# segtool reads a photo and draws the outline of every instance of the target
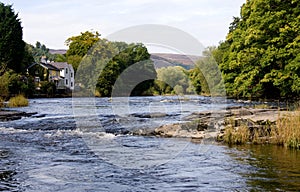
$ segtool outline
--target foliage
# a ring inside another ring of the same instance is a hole
[[[23,94],[27,96],[31,96],[32,92],[33,94],[32,90],[34,90],[34,86],[33,81],[30,77],[27,77],[23,75],[18,74],[11,70],[9,70],[4,73],[4,74],[0,76],[0,97],[4,98],[8,98],[12,95]]]
[[[15,95],[22,94],[26,96],[32,96],[33,92],[31,91],[34,90],[35,87],[33,82],[33,78],[18,74],[14,73],[13,73],[10,78],[9,87],[8,85],[10,95]]]
[[[67,62],[67,59],[65,54],[54,54],[55,59],[53,60],[56,62]]]
[[[276,123],[267,121],[258,126],[249,127],[246,122],[238,127],[234,127],[237,125],[234,119],[229,119],[226,126],[224,135],[218,139],[228,144],[244,144],[248,142],[254,144],[263,144],[267,143],[285,146],[291,148],[300,149],[300,113],[299,109],[294,111],[288,111],[280,112],[277,119]]]
[[[34,62],[40,62],[43,58],[46,62],[47,60],[51,61],[54,61],[56,59],[56,55],[54,55],[49,52],[49,48],[48,48],[43,44],[42,44],[38,41],[37,41],[35,46],[31,45],[26,43],[25,49],[26,49],[29,55],[29,58],[31,55],[32,59],[31,58],[32,62],[28,64],[32,64]]]
[[[208,47],[203,53],[203,57],[198,61],[197,62],[195,67],[189,71],[189,77],[191,80],[193,86],[196,93],[200,94],[217,96],[224,95],[225,95],[225,89],[223,85],[222,76],[216,60],[220,60],[220,50],[215,48],[216,47]]]
[[[93,32],[85,31],[87,32],[82,32],[80,35],[71,37],[66,40],[66,45],[69,46],[69,50],[68,48],[66,55],[68,64],[69,63],[72,64],[75,71],[76,72],[79,65],[82,59],[88,52],[92,47],[92,46],[100,40],[100,34],[97,32]]]
[[[22,95],[17,95],[17,96],[10,98],[8,102],[8,107],[24,107],[29,105],[29,102],[27,98],[26,98]]]
[[[88,55],[84,56],[82,60],[80,56],[73,56],[76,57],[82,61],[79,61],[80,64],[77,69],[76,77],[76,81],[79,86],[85,91],[87,91],[93,93],[99,89],[96,90],[96,85],[98,81],[100,75],[103,71],[104,68],[114,55],[116,55],[118,51],[118,49],[115,44],[105,39],[101,39],[93,47]],[[103,81],[101,86],[113,86],[111,85],[105,85]],[[97,94],[100,94],[99,90]]]
[[[300,38],[299,34],[300,24],[300,5],[299,1],[256,0],[252,0],[246,2],[241,9],[241,18],[235,17],[231,25],[226,41],[220,44],[219,48],[222,56],[219,62],[223,75],[227,92],[230,96],[254,98],[259,97],[273,98],[280,97],[290,97],[297,96],[300,92]]]
[[[9,72],[5,72],[4,74],[0,76],[0,97],[4,98],[8,98],[10,94],[9,91],[9,87],[11,74]]]
[[[43,81],[42,83],[41,81],[41,85],[40,89],[42,94],[46,94],[47,97],[53,97],[55,94],[56,90],[56,86],[54,82]]]
[[[5,100],[1,97],[0,98],[0,108],[3,108],[4,106],[4,104]]]
[[[152,61],[149,60],[150,56],[146,48],[143,44],[128,44],[124,42],[112,42],[105,39],[99,39],[89,51],[89,53],[83,57],[77,70],[76,77],[76,82],[81,88],[81,93],[75,93],[81,96],[83,91],[85,91],[87,95],[110,96],[114,93],[114,96],[145,95],[149,94],[149,89],[153,84],[153,80],[156,76],[156,74]],[[74,55],[80,60],[80,55]],[[70,59],[71,55],[67,58]]]
[[[28,69],[26,68],[35,62],[34,56],[33,58],[33,53],[32,49],[33,51],[32,45],[25,43],[24,54],[24,55],[23,59],[22,64],[25,68],[26,69]]]
[[[23,34],[20,20],[18,18],[18,14],[15,14],[13,9],[11,5],[5,5],[0,2],[0,69],[5,71],[8,68],[16,71],[17,72],[21,72],[24,68],[21,64],[23,59],[24,53],[24,47],[25,45],[22,39],[23,38]]]
[[[283,118],[280,118],[277,122],[276,137],[273,137],[276,139],[275,142],[280,145],[284,145],[288,147],[293,148],[300,149],[300,111],[295,111],[291,114]]]
[[[250,132],[248,127],[246,126],[242,126],[235,128],[231,126],[228,126],[225,130],[224,138],[224,142],[228,143],[229,144],[238,144],[236,145],[244,144],[249,141],[250,136]]]
[[[159,94],[185,94],[189,93],[189,86],[190,86],[188,77],[187,72],[184,68],[177,66],[173,67],[169,66],[171,67],[164,67],[157,70],[157,79],[156,84],[157,90]]]
[[[146,47],[142,44],[131,44],[127,45],[123,43],[117,42],[119,43],[113,43],[120,51],[111,59],[103,69],[97,81],[97,89],[101,96],[110,96],[114,90],[114,96],[144,95],[153,84],[153,80],[156,76],[156,74],[153,63],[149,60],[151,55],[148,52]]]

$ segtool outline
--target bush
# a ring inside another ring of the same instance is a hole
[[[0,97],[0,108],[3,108],[4,106],[4,102],[3,98]]]
[[[224,139],[225,142],[229,144],[234,144],[238,145],[247,143],[248,142],[250,137],[250,133],[248,127],[246,126],[242,126],[235,128],[234,127],[229,125],[225,130]]]
[[[54,82],[50,82],[44,81],[45,82],[41,82],[41,90],[42,94],[46,94],[48,98],[49,97],[53,97],[55,95],[56,89],[56,84]]]
[[[292,112],[284,118],[279,119],[277,123],[277,132],[276,143],[279,145],[284,145],[288,147],[293,148],[300,149],[300,111],[298,110],[293,112]]]
[[[0,76],[0,97],[2,97],[4,99],[8,99],[10,96],[15,95],[22,94],[26,96],[30,96],[33,94],[33,90],[35,89],[32,77],[27,77],[23,75],[18,74],[11,70],[9,70]]]
[[[9,99],[9,101],[8,106],[11,107],[24,107],[29,105],[29,102],[27,98],[26,99],[23,95],[20,95],[13,97]]]

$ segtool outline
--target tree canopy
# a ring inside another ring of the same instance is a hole
[[[206,95],[220,96],[224,96],[225,94],[225,90],[224,85],[222,80],[222,76],[217,63],[222,55],[221,51],[215,47],[209,47],[203,52],[203,56],[201,59],[197,61],[195,67],[189,71],[189,76],[196,93]]]
[[[69,48],[67,51],[66,55],[68,63],[72,64],[75,71],[77,71],[77,69],[82,59],[88,52],[92,47],[92,46],[100,40],[100,35],[98,32],[94,32],[86,31],[87,32],[82,32],[81,34],[77,36],[73,36],[67,39],[65,43]]]
[[[119,96],[139,95],[148,94],[147,92],[152,85],[154,80],[156,77],[156,72],[147,49],[142,43],[128,44],[124,42],[114,42],[99,38],[99,33],[85,32],[78,36],[70,38],[71,42],[69,45],[69,49],[67,53],[68,62],[76,66],[77,71],[76,76],[76,83],[82,87],[80,88],[88,93],[94,92],[98,96],[111,96],[113,92]]]
[[[42,58],[46,60],[55,61],[57,56],[57,55],[52,54],[49,52],[49,48],[45,47],[47,46],[43,44],[41,44],[38,40],[35,45],[35,46],[26,43],[25,50],[25,52],[28,52],[29,56],[33,57],[32,58],[32,62],[40,62]]]
[[[187,72],[183,67],[177,66],[171,66],[167,67],[164,67],[157,70],[157,75],[156,88],[158,93],[161,94],[185,94],[190,93],[192,92],[190,83]]]
[[[261,98],[291,97],[299,95],[300,91],[300,2],[293,0],[289,1],[267,0],[248,0],[241,8],[241,12],[240,17],[235,17],[230,26],[226,41],[221,43],[218,48],[222,56],[219,62],[228,95],[236,97]]]
[[[113,90],[116,96],[120,96],[141,95],[147,94],[147,90],[153,85],[153,82],[156,77],[156,72],[152,61],[150,61],[150,55],[146,47],[142,44],[131,44],[127,45],[126,43],[118,42],[114,42],[112,43],[119,51],[107,64],[101,73],[97,82],[97,90],[101,96],[111,96]],[[125,72],[126,68],[128,70]]]
[[[0,70],[4,71],[8,68],[20,73],[23,69],[22,62],[24,54],[24,50],[25,44],[23,40],[23,34],[20,20],[17,13],[16,15],[13,10],[11,5],[5,5],[0,2]]]

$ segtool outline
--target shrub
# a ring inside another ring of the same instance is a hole
[[[29,102],[27,98],[26,99],[23,95],[20,95],[13,97],[9,99],[9,101],[8,106],[11,107],[24,107],[29,105]]]
[[[291,148],[295,148],[300,149],[300,111],[295,111],[293,112],[292,112],[284,118],[280,118],[277,122],[277,132],[276,143],[280,145],[284,145]]]
[[[56,84],[54,82],[50,82],[44,81],[45,82],[41,82],[41,91],[42,93],[47,95],[47,97],[53,97],[55,95],[56,89]]]
[[[4,106],[4,102],[3,98],[0,97],[0,108],[3,108]]]
[[[250,132],[248,127],[243,125],[244,126],[240,126],[236,128],[232,127],[234,126],[229,125],[225,130],[224,139],[225,142],[229,144],[244,144],[248,142],[250,137]]]

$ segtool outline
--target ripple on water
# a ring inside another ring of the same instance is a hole
[[[37,112],[44,115],[12,122],[0,123],[0,167],[0,191],[133,191],[234,191],[251,190],[270,191],[281,190],[294,191],[299,188],[299,153],[292,153],[276,148],[235,147],[231,148],[207,142],[193,143],[189,140],[179,139],[148,137],[140,137],[121,134],[127,130],[141,127],[146,128],[154,123],[158,124],[180,120],[182,114],[192,113],[196,110],[210,109],[216,107],[222,108],[225,104],[220,101],[215,102],[207,98],[199,97],[192,97],[183,101],[177,98],[167,97],[139,97],[130,99],[131,107],[128,114],[126,110],[118,115],[111,110],[112,102],[107,98],[96,98],[95,107],[90,104],[87,108],[84,102],[72,104],[72,98],[60,99],[35,99],[28,108],[24,108],[28,112]],[[73,117],[73,106],[84,113]],[[91,109],[96,110],[97,114],[87,112]],[[174,99],[177,101],[171,102],[160,102]],[[152,115],[155,120],[147,118]]]

